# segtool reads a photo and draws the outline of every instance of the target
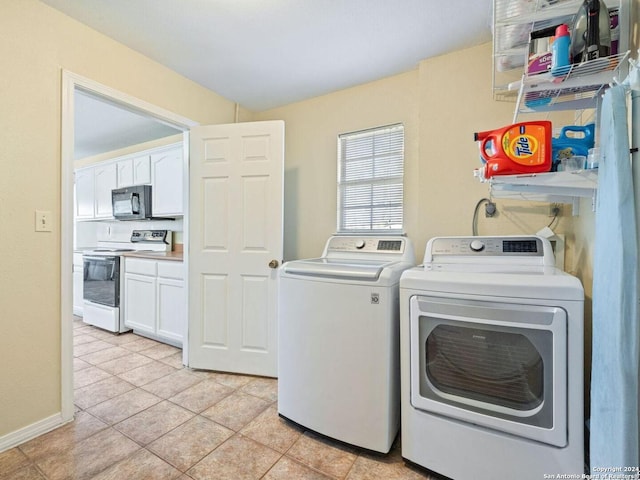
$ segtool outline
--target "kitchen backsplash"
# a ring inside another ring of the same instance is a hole
[[[183,244],[183,218],[172,220],[124,221],[91,221],[75,222],[75,228],[74,249],[83,248],[96,246],[98,241],[107,241],[126,242],[130,240],[132,230],[153,229],[164,229],[173,231],[173,243]]]

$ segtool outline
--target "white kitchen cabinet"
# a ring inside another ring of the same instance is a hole
[[[124,322],[126,326],[137,332],[152,334],[156,334],[155,320],[156,314],[155,310],[156,288],[156,281],[155,277],[126,273],[125,277],[124,300],[125,318]]]
[[[155,339],[178,346],[182,346],[186,321],[186,296],[184,290],[184,262],[135,258],[126,257],[125,261],[124,320],[125,325],[137,332]]]
[[[118,188],[151,183],[150,160],[150,155],[142,155],[117,161],[117,182]]]
[[[93,167],[78,169],[75,172],[75,219],[93,219],[95,214],[94,210],[95,194],[94,169]]]
[[[73,257],[73,314],[79,316],[83,316],[83,287],[84,273],[82,253],[74,252]]]
[[[170,216],[183,215],[183,173],[184,167],[182,146],[178,145],[156,153],[152,153],[150,157],[151,169],[152,197],[152,211],[154,216]]]
[[[114,163],[109,163],[105,164],[100,164],[94,167],[95,187],[95,218],[110,218],[113,216],[112,209],[112,197],[111,193],[113,189],[117,188],[117,165]]]

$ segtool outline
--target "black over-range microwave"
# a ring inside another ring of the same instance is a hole
[[[112,199],[113,215],[115,219],[122,220],[144,220],[152,218],[152,189],[151,185],[136,185],[112,190]]]

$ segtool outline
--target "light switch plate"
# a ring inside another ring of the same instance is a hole
[[[52,232],[52,215],[51,211],[35,210],[35,232]]]

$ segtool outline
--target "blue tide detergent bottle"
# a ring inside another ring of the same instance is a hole
[[[552,137],[552,160],[551,171],[557,171],[559,165],[562,160],[577,156],[587,157],[589,149],[594,147],[595,139],[595,124],[591,123],[583,126],[572,125],[563,127],[558,137]]]

